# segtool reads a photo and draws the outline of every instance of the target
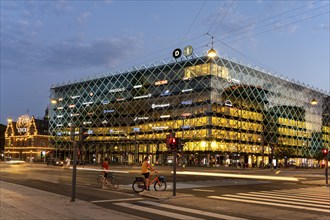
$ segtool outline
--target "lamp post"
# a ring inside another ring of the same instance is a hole
[[[134,154],[135,164],[138,165],[138,150],[137,137],[137,133],[139,130],[139,128],[135,127],[133,128],[134,134],[134,145],[135,149],[134,150]]]
[[[264,155],[265,147],[264,149],[263,135],[262,137],[261,143],[262,147],[262,158],[261,167],[264,168]]]
[[[323,149],[322,151],[324,155],[325,159],[325,178],[326,186],[330,186],[328,184],[328,165],[329,155],[327,147],[326,149]],[[316,106],[318,103],[318,102],[314,97],[310,102],[310,103],[312,106]]]
[[[51,98],[50,100],[50,104],[47,106],[50,107],[52,105],[56,105],[57,104],[57,100],[55,98]],[[55,157],[57,160],[57,144],[54,145],[56,146],[55,153]]]

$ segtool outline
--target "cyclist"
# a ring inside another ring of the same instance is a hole
[[[149,164],[148,160],[148,156],[147,155],[144,159],[144,160],[141,167],[142,175],[144,175],[147,189],[146,190],[150,191],[149,180],[150,174],[148,170],[150,170],[156,172],[158,171],[156,170]]]
[[[108,158],[106,156],[104,160],[105,161],[103,161],[101,166],[102,166],[105,179],[107,178],[109,174],[108,170],[109,170]],[[106,187],[106,182],[104,179],[102,187],[104,190]]]

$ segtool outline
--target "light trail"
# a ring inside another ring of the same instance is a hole
[[[300,179],[293,177],[274,176],[268,176],[256,175],[238,174],[219,173],[200,172],[183,171],[179,172],[176,172],[176,174],[181,175],[185,175],[210,176],[223,177],[234,178],[253,179],[272,180],[277,180],[292,181],[296,182],[300,180],[301,179],[306,179],[304,178],[300,178]]]
[[[87,170],[91,171],[106,172],[121,173],[130,173],[127,171],[122,171],[114,170],[110,170],[104,171],[103,169],[89,168],[84,168],[78,167],[75,169],[80,170]],[[73,169],[73,167],[70,167],[70,169]]]

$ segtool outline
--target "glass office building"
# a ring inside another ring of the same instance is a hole
[[[300,84],[224,58],[201,56],[169,61],[133,69],[83,81],[52,86],[50,98],[54,101],[50,110],[50,131],[54,139],[52,143],[62,157],[72,152],[72,145],[70,141],[71,125],[76,125],[76,135],[80,126],[86,128],[88,136],[79,146],[78,159],[91,162],[98,162],[104,157],[109,157],[112,163],[135,163],[141,161],[144,156],[149,155],[153,164],[170,164],[173,156],[166,146],[166,135],[173,131],[178,138],[182,138],[184,144],[179,161],[188,165],[217,166],[224,165],[229,166],[244,163],[251,167],[270,164],[273,160],[276,166],[289,164],[315,166],[321,159],[321,148],[330,148],[330,100],[329,93],[312,89]]]

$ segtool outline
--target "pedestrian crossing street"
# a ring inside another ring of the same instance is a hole
[[[163,216],[167,218],[187,220],[193,220],[212,219],[216,219],[239,220],[247,220],[244,218],[240,218],[238,217],[221,214],[194,209],[183,207],[166,204],[150,201],[139,201],[135,203],[119,202],[121,203],[112,203],[115,205],[123,207],[127,209],[131,209],[135,210],[149,213],[152,219],[159,219],[154,216]],[[175,213],[174,211],[178,211],[180,213]]]
[[[224,194],[220,196],[207,196],[207,198],[230,201],[254,204],[267,205],[287,208],[329,213],[330,213],[330,192],[329,187],[323,187],[291,189],[280,190],[262,191],[243,193],[228,194]]]

